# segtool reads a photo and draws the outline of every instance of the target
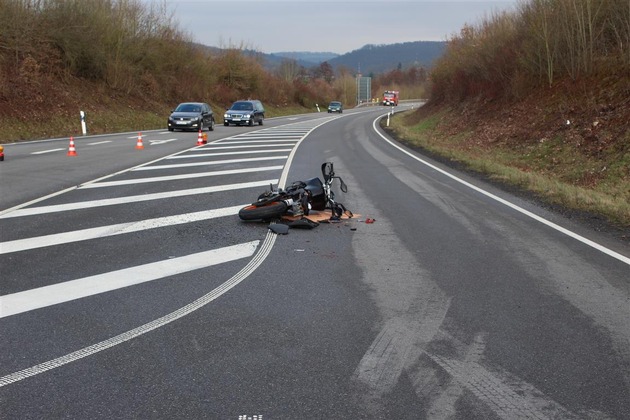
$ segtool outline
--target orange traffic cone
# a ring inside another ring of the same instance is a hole
[[[68,153],[67,151],[67,156],[77,156],[77,154],[73,137],[70,137],[69,146]]]
[[[202,132],[200,129],[198,133],[197,146],[203,145],[204,144],[203,135],[202,137]]]
[[[4,161],[4,147],[0,145],[0,161]]]
[[[136,146],[135,148],[138,149],[144,149],[142,138],[142,135],[140,131],[138,134],[138,136]]]

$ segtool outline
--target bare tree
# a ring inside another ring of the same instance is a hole
[[[290,82],[294,80],[299,73],[300,68],[296,60],[288,58],[284,58],[281,62],[277,72],[279,76],[285,81]]]

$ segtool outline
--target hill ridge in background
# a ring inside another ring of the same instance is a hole
[[[355,70],[363,74],[376,74],[394,70],[398,68],[405,69],[412,67],[422,67],[429,68],[437,58],[442,55],[446,47],[446,41],[414,41],[394,44],[367,44],[359,49],[343,54],[338,54],[327,52],[283,52],[265,53],[258,51],[249,51],[249,54],[259,56],[263,58],[268,69],[277,68],[283,60],[290,59],[295,60],[299,65],[307,68],[319,65],[325,61],[335,69],[342,67]]]
[[[330,60],[329,64],[335,68],[342,66],[353,69],[360,70],[362,74],[381,73],[398,68],[405,69],[413,66],[417,67],[421,66],[426,68],[430,67],[436,59],[442,55],[446,47],[446,41],[416,41],[393,44],[381,45],[368,44],[359,49],[350,52]]]
[[[291,52],[285,51],[280,52],[276,52],[270,53],[272,55],[311,63],[318,65],[323,62],[328,61],[335,58],[340,56],[341,54],[334,53],[330,52],[319,52],[297,51]]]

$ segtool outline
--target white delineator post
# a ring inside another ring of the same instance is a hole
[[[87,133],[87,131],[85,119],[85,113],[84,111],[80,111],[81,124],[82,134],[85,136]]]

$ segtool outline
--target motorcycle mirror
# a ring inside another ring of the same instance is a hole
[[[340,188],[343,193],[347,193],[347,187],[346,185],[340,177],[338,177],[338,178],[340,182]]]
[[[325,182],[328,182],[334,175],[333,167],[333,163],[331,162],[327,162],[323,163],[321,168],[322,172]]]

